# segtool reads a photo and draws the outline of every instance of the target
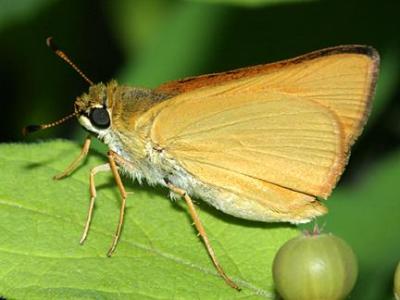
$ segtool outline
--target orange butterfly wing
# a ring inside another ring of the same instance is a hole
[[[271,211],[295,206],[303,201],[311,203],[314,196],[328,197],[344,169],[350,147],[361,131],[368,114],[377,76],[379,59],[377,54],[372,48],[360,46],[351,46],[326,49],[286,61],[218,74],[207,75],[166,84],[159,87],[158,91],[177,95],[158,104],[141,116],[138,122],[148,123],[149,118],[153,120],[149,135],[153,143],[162,148],[186,170],[200,181],[222,190],[230,190],[246,199],[252,199],[261,205],[270,207]],[[322,209],[317,209],[313,214],[318,215]],[[299,212],[294,210],[293,215]]]

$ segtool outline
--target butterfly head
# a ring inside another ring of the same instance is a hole
[[[105,84],[101,83],[90,86],[88,92],[78,97],[77,98],[74,104],[74,113],[78,119],[79,123],[87,130],[92,133],[99,135],[104,135],[111,128],[112,120],[113,96],[117,87],[117,83],[114,81],[109,82],[111,83]]]

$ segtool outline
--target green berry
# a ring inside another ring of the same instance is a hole
[[[273,276],[276,289],[281,296],[286,300],[323,300],[344,299],[350,292],[355,284],[358,272],[357,260],[355,255],[350,246],[343,240],[331,234],[305,234],[290,240],[282,246],[275,257],[273,265]]]

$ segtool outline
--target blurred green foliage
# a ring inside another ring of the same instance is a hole
[[[84,82],[46,48],[44,41],[46,37],[52,35],[59,46],[65,49],[93,81],[107,81],[114,77],[122,83],[153,87],[165,81],[187,76],[220,71],[293,57],[317,49],[342,44],[367,44],[375,47],[381,55],[381,72],[371,117],[362,136],[356,144],[348,167],[337,189],[327,203],[331,213],[319,223],[326,223],[326,229],[345,239],[354,249],[360,260],[360,276],[351,299],[392,299],[393,272],[400,257],[400,190],[399,186],[400,106],[400,1],[382,1],[252,1],[148,0],[82,1],[72,0],[10,1],[0,0],[0,69],[1,107],[0,131],[1,141],[23,141],[19,130],[26,124],[52,121],[71,112],[74,98],[88,88]],[[38,133],[27,139],[32,141],[44,138],[65,137],[73,138],[80,142],[83,132],[72,122],[56,128]]]

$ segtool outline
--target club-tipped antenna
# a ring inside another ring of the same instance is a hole
[[[49,37],[46,39],[46,43],[49,48],[58,56],[62,59],[74,69],[85,81],[89,83],[89,85],[94,85],[93,81],[92,81],[79,69],[75,63],[73,63],[71,59],[61,50],[56,46],[53,40],[53,37]]]
[[[47,124],[35,125],[29,125],[23,128],[22,131],[22,133],[25,137],[26,135],[39,130],[45,129],[56,126],[68,120],[77,115],[77,113],[75,112],[62,118],[58,120]]]

